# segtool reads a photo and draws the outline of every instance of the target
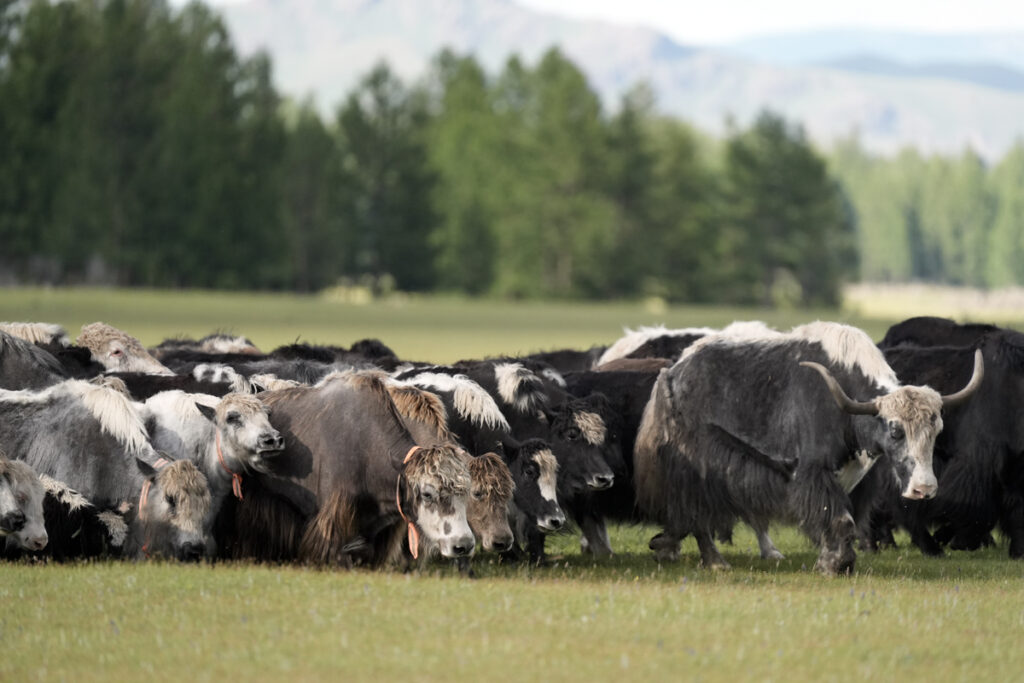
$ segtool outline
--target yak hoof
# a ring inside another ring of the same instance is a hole
[[[769,560],[776,560],[776,561],[785,559],[785,555],[777,549],[773,548],[765,553],[762,553],[762,559]]]
[[[707,560],[702,559],[700,565],[704,568],[713,571],[727,571],[731,569],[731,565],[727,561],[720,557]]]

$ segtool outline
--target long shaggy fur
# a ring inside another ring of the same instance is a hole
[[[0,322],[0,331],[21,339],[30,343],[43,345],[54,344],[65,347],[70,345],[70,339],[65,329],[57,324],[48,323]]]

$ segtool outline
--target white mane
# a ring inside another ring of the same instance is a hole
[[[76,511],[83,508],[92,507],[92,503],[75,490],[70,488],[67,484],[56,480],[45,474],[40,474],[39,477],[45,491],[55,498],[59,502],[67,506],[70,511]]]
[[[521,393],[520,389],[526,384],[541,384],[540,379],[532,372],[519,363],[499,363],[494,366],[494,370],[498,392],[504,402],[523,414],[533,412],[543,407],[535,401],[536,394],[532,392]]]
[[[832,322],[817,321],[794,328],[789,334],[795,338],[819,342],[831,361],[848,369],[857,368],[880,388],[888,392],[895,390],[900,385],[895,373],[888,364],[883,354],[864,331],[853,326]]]
[[[71,341],[65,329],[57,324],[48,323],[0,322],[0,331],[34,344],[43,344],[54,342],[66,347],[71,345]]]
[[[0,401],[28,404],[36,403],[45,404],[67,395],[79,399],[87,410],[98,420],[102,431],[114,437],[136,455],[144,454],[151,450],[143,419],[139,409],[140,404],[133,403],[129,398],[117,390],[80,380],[68,380],[39,391],[23,390],[16,391],[0,390]]]
[[[482,427],[510,431],[510,425],[489,393],[476,382],[464,375],[449,375],[441,373],[425,372],[398,383],[405,384],[452,393],[454,408],[460,416]]]
[[[714,329],[705,327],[669,329],[662,325],[642,327],[633,330],[624,327],[624,335],[611,345],[602,355],[596,364],[598,366],[620,358],[624,358],[639,348],[645,343],[653,339],[664,336],[710,335],[716,333]]]

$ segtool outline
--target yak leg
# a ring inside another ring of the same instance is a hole
[[[852,574],[854,568],[856,556],[853,546],[856,535],[856,528],[852,516],[848,512],[832,521],[831,527],[823,535],[821,552],[815,566],[816,569],[827,575]]]
[[[774,545],[768,533],[768,524],[761,520],[750,524],[756,535],[760,551],[760,555],[762,559],[775,560],[781,560],[786,558]]]
[[[911,541],[920,549],[922,553],[928,556],[941,557],[945,554],[942,547],[936,540],[929,531],[926,524],[920,519],[908,520],[906,525],[911,537]]]
[[[603,518],[590,514],[584,514],[578,521],[582,531],[581,544],[581,551],[585,554],[593,554],[595,558],[607,558],[612,556],[613,552],[611,548],[606,525]]]
[[[728,569],[731,567],[720,554],[714,541],[712,534],[707,531],[699,531],[694,534],[697,541],[701,556],[701,565],[706,568],[714,570],[721,570]]]
[[[649,542],[649,548],[655,552],[655,558],[658,563],[668,563],[678,561],[680,554],[680,549],[681,537],[666,531],[653,536]]]

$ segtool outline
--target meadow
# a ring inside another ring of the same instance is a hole
[[[1024,668],[1024,562],[1007,560],[1005,545],[973,553],[951,551],[946,558],[925,558],[901,535],[899,548],[859,556],[854,577],[827,579],[811,571],[816,553],[810,542],[790,528],[772,528],[773,537],[787,560],[761,561],[752,533],[740,526],[733,546],[722,546],[731,571],[711,572],[698,568],[695,542],[686,540],[679,564],[658,566],[646,548],[653,527],[612,527],[613,558],[598,562],[580,554],[577,535],[569,533],[549,539],[550,566],[502,565],[485,556],[476,560],[478,578],[468,581],[442,563],[408,574],[223,563],[202,565],[105,562],[47,566],[19,563],[0,565],[0,680],[246,679],[337,680],[802,680],[895,679],[916,680],[1019,679]],[[529,303],[406,297],[358,303],[320,297],[151,291],[0,289],[0,320],[42,320],[64,324],[74,338],[81,324],[101,320],[131,332],[148,345],[177,335],[200,336],[217,329],[245,334],[264,349],[297,340],[345,345],[364,337],[378,337],[404,357],[435,360],[611,343],[626,325],[719,326],[737,319],[761,319],[780,328],[819,318],[851,322],[879,338],[892,321],[839,311],[789,311],[665,306],[660,302],[603,304]]]

